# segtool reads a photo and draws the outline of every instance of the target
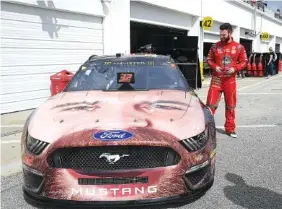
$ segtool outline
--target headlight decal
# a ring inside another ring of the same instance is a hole
[[[26,142],[26,144],[27,150],[33,154],[38,155],[42,153],[45,148],[49,145],[49,143],[41,141],[32,137],[33,136],[28,135]]]
[[[186,148],[189,152],[193,152],[198,150],[204,147],[206,144],[208,140],[208,129],[206,129],[206,130],[199,134],[193,137],[188,138],[181,141],[180,142],[181,145]]]

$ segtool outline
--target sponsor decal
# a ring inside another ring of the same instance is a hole
[[[231,57],[227,56],[224,56],[222,60],[222,65],[227,65],[231,64],[232,60]]]
[[[155,64],[155,62],[153,61],[145,61],[147,62],[141,61],[134,61],[130,62],[118,61],[110,62],[112,61],[108,61],[104,62],[104,65],[109,66],[154,66]]]
[[[83,71],[87,69],[87,66],[83,66],[82,65],[81,70],[83,70]]]
[[[93,138],[99,139],[105,141],[113,141],[126,140],[132,138],[134,135],[131,133],[126,131],[118,130],[110,130],[106,131],[103,131],[96,133],[93,134]]]
[[[134,73],[129,73],[123,72],[121,73],[117,73],[117,83],[135,83],[135,78]]]
[[[203,159],[203,155],[199,154],[201,155],[196,155],[195,158],[196,161],[201,161]]]
[[[157,193],[157,186],[147,186],[149,187],[143,186],[139,186],[141,187],[122,188],[71,188],[71,195],[91,196],[129,196],[142,194],[146,194]]]
[[[211,159],[215,156],[216,152],[216,149],[214,149],[210,154],[210,159]]]

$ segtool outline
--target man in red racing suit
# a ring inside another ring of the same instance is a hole
[[[236,93],[236,75],[238,72],[246,67],[248,61],[245,49],[242,45],[234,41],[231,35],[233,31],[232,27],[229,23],[225,23],[220,26],[220,36],[221,40],[215,44],[214,43],[208,53],[207,60],[208,64],[212,70],[212,77],[207,99],[207,104],[211,109],[211,110],[214,115],[218,106],[221,96],[222,92],[224,93],[225,103],[225,117],[226,119],[224,127],[228,135],[235,138],[237,137],[235,130],[236,127],[235,122]]]

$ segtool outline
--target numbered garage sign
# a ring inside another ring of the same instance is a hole
[[[269,40],[270,36],[267,32],[263,32],[262,34],[261,32],[261,40],[265,40],[263,41]]]
[[[202,26],[204,30],[210,30],[212,27],[214,22],[212,17],[208,16],[206,18],[205,16],[202,22]]]

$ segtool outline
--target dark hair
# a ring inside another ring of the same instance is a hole
[[[220,25],[219,29],[222,30],[228,30],[229,33],[232,33],[233,31],[232,25],[229,23],[222,23],[224,24]]]

